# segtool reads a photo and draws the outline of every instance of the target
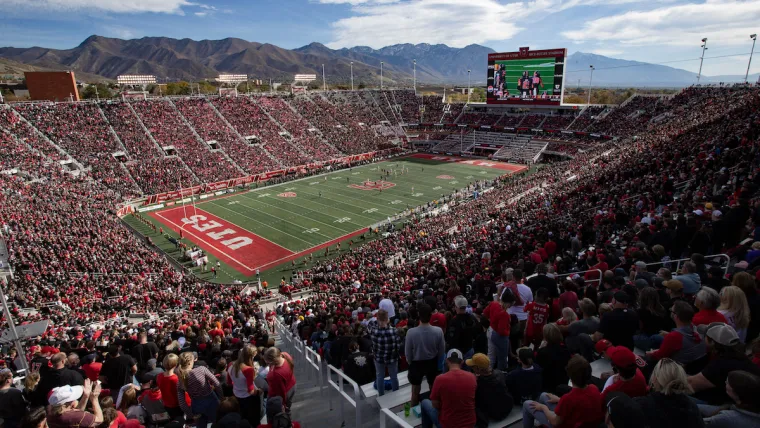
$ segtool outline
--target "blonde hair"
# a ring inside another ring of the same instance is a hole
[[[612,306],[608,303],[603,303],[599,306],[598,311],[598,313],[600,318],[605,314],[611,312],[612,312]]]
[[[755,279],[749,273],[745,272],[740,272],[733,275],[731,285],[736,286],[746,293],[751,291],[755,289]]]
[[[548,344],[560,344],[563,340],[563,336],[558,326],[554,323],[549,323],[551,324],[546,324],[543,328],[543,334],[544,340],[546,340]]]
[[[740,288],[732,285],[732,286],[725,287],[720,291],[721,303],[719,310],[730,312],[734,320],[735,328],[737,331],[748,327],[750,320],[750,312],[746,296]]]
[[[236,376],[240,375],[242,365],[253,367],[253,358],[257,355],[258,351],[255,346],[250,344],[246,344],[239,352],[237,360],[233,364],[234,369]]]
[[[137,396],[137,391],[133,384],[124,390],[121,400],[119,404],[119,410],[126,414],[131,406],[138,405]]]
[[[294,369],[294,365],[293,361],[289,358],[285,358],[281,352],[278,348],[273,346],[267,349],[264,354],[264,359],[267,364],[272,364],[279,363],[279,359],[284,359],[289,365],[291,369]]]
[[[569,322],[573,322],[578,320],[577,314],[570,308],[566,307],[562,309],[562,317],[565,321]]]
[[[179,380],[182,384],[185,390],[187,389],[187,381],[188,373],[192,370],[194,363],[194,356],[192,352],[183,352],[179,357],[179,364],[177,369],[177,373]]]
[[[35,391],[38,384],[40,380],[40,375],[38,371],[33,371],[28,373],[24,380],[24,386],[26,390],[31,391]]]
[[[690,395],[694,392],[688,381],[686,373],[682,366],[668,358],[664,358],[657,363],[652,373],[650,380],[650,386],[655,392],[659,392],[665,395],[670,395],[679,394]]]
[[[176,354],[167,354],[164,358],[162,362],[162,365],[165,370],[171,370],[177,367],[179,358]]]

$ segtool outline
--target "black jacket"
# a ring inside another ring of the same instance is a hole
[[[476,397],[475,401],[476,405],[476,414],[477,418],[476,427],[487,427],[490,420],[497,421],[501,420],[507,417],[512,410],[514,405],[514,401],[506,386],[504,373],[498,370],[493,370],[492,374],[488,376],[478,376],[477,381]]]
[[[703,419],[697,406],[687,395],[681,394],[676,394],[669,396],[656,392],[652,392],[646,396],[633,399],[640,405],[648,423],[648,428],[664,428],[679,427],[700,428],[704,427]]]

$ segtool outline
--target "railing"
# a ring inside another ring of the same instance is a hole
[[[691,261],[691,258],[684,258],[675,260],[663,261],[659,262],[647,263],[646,266],[663,265],[669,265],[672,266],[675,262],[676,268],[671,270],[672,272],[676,272],[680,269],[682,262]],[[708,260],[718,258],[725,259],[725,267],[723,267],[724,275],[728,273],[730,262],[730,257],[726,254],[717,254],[705,256],[705,260]]]
[[[328,365],[328,375],[327,379],[330,386],[339,392],[343,397],[347,401],[356,409],[356,427],[359,428],[361,425],[361,407],[359,402],[361,397],[360,392],[360,388],[358,384],[347,376],[340,370],[331,365]],[[343,388],[344,382],[348,382],[353,388],[353,397],[344,391]],[[339,400],[341,418],[343,417],[344,411],[344,400]],[[332,410],[332,395],[331,391],[328,391],[330,410]],[[332,373],[336,374],[338,378],[338,384],[332,378]]]
[[[321,395],[323,387],[322,362],[321,356],[311,348],[305,345],[305,359],[307,363],[307,368],[311,369],[312,376],[314,383],[319,389]]]
[[[386,428],[386,418],[389,418],[399,426],[406,428],[414,428],[397,415],[393,413],[390,409],[386,408],[382,408],[380,415],[380,428]]]
[[[600,269],[590,269],[590,270],[574,272],[555,274],[556,279],[561,283],[561,277],[566,276],[571,276],[576,274],[580,275],[589,272],[598,272],[599,274],[598,279],[585,280],[586,283],[593,282],[597,282],[597,286],[601,284],[603,273]]]

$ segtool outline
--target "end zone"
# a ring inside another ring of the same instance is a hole
[[[507,171],[513,174],[528,169],[528,167],[524,165],[517,165],[503,162],[484,159],[474,159],[455,156],[438,155],[425,153],[418,153],[408,156],[412,158],[416,158],[434,160],[445,162],[457,163]]]

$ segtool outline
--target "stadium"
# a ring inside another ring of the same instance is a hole
[[[571,105],[563,103],[565,49],[523,50],[489,55],[485,103],[455,103],[407,87],[353,90],[294,90],[289,94],[245,94],[220,90],[218,95],[166,96],[131,92],[118,99],[62,102],[40,101],[0,104],[0,272],[4,276],[0,411],[3,427],[60,426],[382,426],[504,427],[509,426],[705,426],[726,418],[741,428],[760,422],[760,300],[756,282],[760,275],[760,85],[693,85],[670,95],[635,94],[619,105]]]

